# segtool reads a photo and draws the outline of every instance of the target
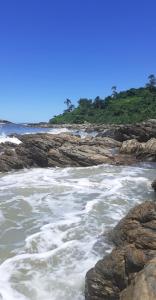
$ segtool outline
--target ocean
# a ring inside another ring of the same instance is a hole
[[[112,247],[107,238],[109,232],[117,223],[133,206],[146,200],[153,200],[155,196],[151,188],[151,182],[156,176],[155,164],[143,164],[136,166],[120,166],[104,165],[82,168],[39,168],[27,169],[0,174],[0,224],[1,228],[0,235],[0,300],[7,300],[84,300],[84,292],[85,274],[98,260],[111,251]],[[9,138],[19,140],[16,134],[23,134],[41,132],[59,133],[59,129],[28,128],[21,125],[1,125],[0,139],[8,140],[8,134],[16,135]],[[64,132],[69,131],[64,127]]]

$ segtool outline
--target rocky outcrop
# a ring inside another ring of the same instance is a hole
[[[134,154],[132,153],[136,154],[137,152],[142,150],[143,148],[143,144],[139,142],[135,139],[131,139],[133,140],[128,140],[123,142],[121,147],[120,150],[121,153]]]
[[[106,163],[118,164],[122,164],[136,162],[134,159],[128,156],[119,154],[118,150],[121,146],[121,143],[112,139],[108,138],[98,138],[88,137],[84,139],[70,134],[60,134],[56,135],[48,134],[33,134],[29,135],[25,135],[17,136],[22,143],[18,145],[10,143],[0,144],[0,172],[9,171],[13,169],[17,169],[33,167],[50,167],[89,166],[101,164]]]
[[[120,300],[142,300],[140,299],[147,300],[155,300],[156,298],[156,289],[155,285],[156,279],[156,258],[155,258],[149,262],[141,272],[139,272],[129,286],[122,292],[120,296]]]
[[[156,191],[156,180],[154,180],[151,185],[154,190]]]
[[[88,271],[86,278],[85,298],[88,300],[134,300],[147,299],[151,300],[156,299],[155,279],[156,279],[156,222],[156,202],[147,202],[144,203],[137,206],[130,211],[126,217],[121,220],[112,232],[111,237],[116,247],[112,252],[97,263],[94,268]]]
[[[123,142],[121,147],[120,150],[121,153],[130,154],[135,154],[135,156],[137,159],[149,161],[156,161],[156,138],[152,138],[145,143],[141,143],[136,140],[137,139],[128,140]]]
[[[0,124],[11,124],[13,123],[7,120],[0,119]]]
[[[98,131],[99,132],[98,136],[104,137],[107,136],[119,141],[123,142],[123,141],[135,139],[140,142],[146,142],[150,139],[152,138],[156,138],[156,122],[155,118],[153,121],[152,119],[145,122],[133,124],[126,125],[105,125],[105,128],[102,128],[103,124],[100,128],[100,125],[96,127],[95,125],[94,130]]]
[[[156,138],[152,138],[146,142],[141,143],[136,138],[122,142],[119,141],[107,136],[99,136],[93,137],[89,136],[83,139],[78,136],[75,136],[69,133],[56,135],[48,134],[43,134],[33,134],[17,136],[22,143],[18,145],[7,142],[3,144],[0,144],[0,172],[9,171],[13,169],[17,169],[35,167],[64,167],[91,166],[105,163],[126,165],[143,161],[149,161],[156,162]],[[122,126],[115,128],[115,130],[121,130]],[[99,129],[98,126],[91,129]]]
[[[42,122],[37,124],[31,123],[33,124],[27,124],[27,126],[39,127],[62,128],[67,127],[65,128],[76,130],[83,130],[87,132],[93,132],[93,131],[97,132],[99,137],[109,137],[118,141],[122,142],[127,140],[136,139],[140,142],[146,142],[150,139],[152,138],[156,138],[156,119],[152,119],[145,122],[133,124],[124,124],[120,125],[114,124],[91,124],[86,122],[83,124],[51,124]]]

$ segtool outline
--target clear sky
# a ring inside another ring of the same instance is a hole
[[[69,97],[75,105],[80,97],[94,98],[99,95],[103,97],[111,93],[111,86],[115,85],[121,90],[144,85],[149,74],[156,73],[156,0],[0,0],[0,118],[8,119],[12,121],[23,122],[30,121],[47,121],[54,115],[60,113],[65,109],[64,100]]]

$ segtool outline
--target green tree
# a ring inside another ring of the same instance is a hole
[[[105,101],[98,96],[94,99],[94,103],[92,104],[94,104],[94,108],[97,109],[101,109],[105,108]]]
[[[64,104],[68,105],[67,106],[67,110],[69,108],[71,104],[71,100],[67,98],[64,102]]]
[[[73,111],[75,107],[72,103],[70,99],[67,98],[64,102],[67,106],[67,109],[63,111],[65,112],[63,113],[72,112]]]
[[[72,104],[71,104],[68,109],[70,113],[71,112],[75,109],[75,106]]]
[[[92,103],[92,100],[90,99],[84,98],[80,98],[82,99],[79,99],[78,103],[79,107],[83,109],[87,109],[91,107]]]
[[[115,98],[116,98],[117,94],[117,87],[116,86],[112,86],[111,91],[112,89],[112,97]]]
[[[156,87],[156,78],[154,74],[152,74],[148,76],[148,78],[149,82],[145,85],[149,88],[152,89]]]

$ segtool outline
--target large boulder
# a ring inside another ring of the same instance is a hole
[[[143,149],[143,144],[142,144],[135,139],[131,139],[133,140],[128,140],[123,142],[121,147],[120,150],[121,153],[125,153],[130,154],[135,153]]]
[[[156,151],[156,138],[153,138],[149,140],[145,143],[145,149],[143,149],[149,153],[154,153],[155,155]]]
[[[128,140],[136,139],[140,142],[146,142],[150,139],[152,138],[156,138],[156,121],[155,119],[153,120],[149,120],[145,122],[133,124],[126,125],[128,124],[116,125],[103,125],[99,126],[99,130],[98,128],[96,129],[100,132],[99,133],[98,135],[104,137],[110,137],[121,142]]]
[[[135,155],[136,159],[140,160],[141,161],[156,161],[156,138],[152,138],[145,143],[141,143],[136,140],[137,139],[128,140],[123,142],[121,147],[120,149],[120,153],[131,154]]]
[[[156,280],[156,258],[155,258],[149,262],[141,272],[139,272],[129,286],[122,292],[120,296],[120,300],[142,300],[140,299],[147,300],[155,300],[156,298],[156,284],[155,286]]]
[[[156,180],[154,180],[151,185],[154,190],[156,191]]]
[[[155,299],[150,296],[155,295],[154,286],[156,272],[154,266],[151,268],[149,263],[156,255],[156,202],[147,202],[144,203],[137,206],[129,212],[127,216],[121,220],[112,232],[111,237],[116,246],[111,253],[98,262],[95,267],[88,271],[86,275],[86,279],[85,294],[86,300],[116,300],[120,299],[125,300]],[[141,298],[137,298],[137,286],[142,291]],[[144,282],[148,277],[148,282],[144,286]],[[133,292],[133,284],[135,288]],[[139,273],[138,277],[135,276]],[[153,288],[150,288],[151,284]],[[143,285],[145,289],[142,289]],[[147,293],[147,297],[144,297]]]

